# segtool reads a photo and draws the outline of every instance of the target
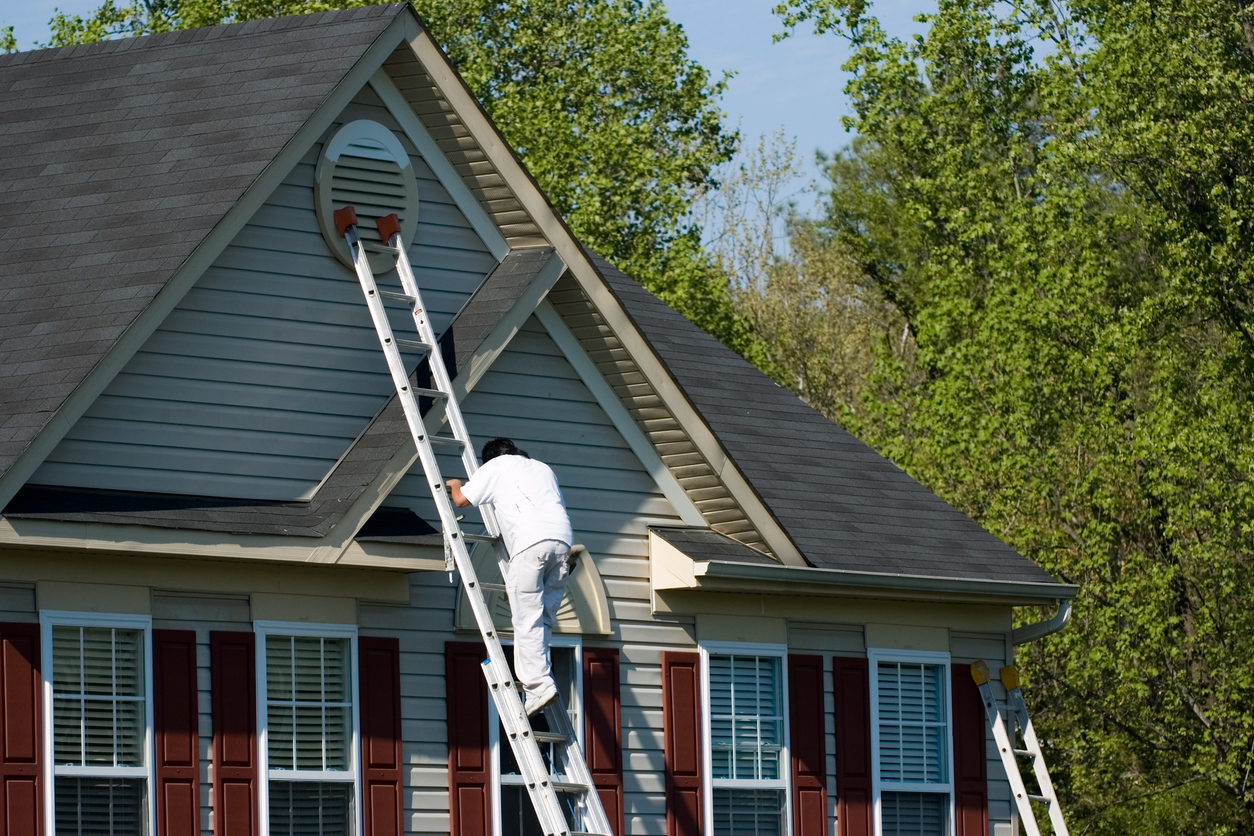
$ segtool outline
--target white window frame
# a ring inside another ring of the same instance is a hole
[[[270,770],[268,759],[268,719],[266,653],[266,637],[272,635],[348,639],[352,728],[350,746],[350,768],[345,771],[331,771],[318,774],[302,770],[302,776],[312,781],[328,781],[348,783],[343,777],[346,772],[352,776],[354,801],[353,832],[359,835],[363,833],[362,786],[360,764],[360,705],[358,675],[358,631],[356,625],[272,621],[258,620],[253,622],[257,648],[255,654],[257,695],[258,759],[260,780],[258,796],[259,834],[269,834],[269,784],[271,780],[291,780],[292,770]]]
[[[492,836],[502,836],[502,812],[500,756],[502,743],[500,736],[500,721],[494,699],[488,699],[488,712],[492,822]],[[584,746],[584,730],[586,723],[584,712],[582,654],[582,637],[578,635],[552,635],[549,647],[574,647],[574,681],[575,705],[566,707],[575,709],[578,722],[573,724],[577,739],[582,750]],[[513,645],[512,639],[500,637],[501,645]]]
[[[147,834],[153,836],[156,831],[154,748],[154,697],[152,633],[151,616],[107,613],[90,613],[74,611],[42,610],[40,614],[40,629],[43,702],[44,790],[44,817],[46,833],[55,833],[55,775],[125,778],[142,778],[146,780]],[[141,630],[143,637],[143,658],[145,694],[145,733],[143,750],[145,767],[80,767],[55,765],[53,737],[53,649],[52,630],[54,626],[92,627]]]
[[[776,780],[758,779],[720,779],[719,789],[752,789],[775,790],[783,789],[785,818],[783,832],[787,836],[793,833],[792,789],[788,676],[788,649],[786,644],[711,641],[699,643],[701,682],[703,785],[703,803],[704,833],[714,833],[713,800],[715,787],[712,766],[712,734],[709,672],[711,655],[774,656],[780,659],[782,730],[780,765],[781,778]]]
[[[954,794],[953,731],[951,669],[951,656],[948,652],[928,651],[907,651],[887,649],[867,648],[869,666],[871,741],[871,759],[875,830],[877,836],[883,832],[881,809],[881,792],[893,792],[943,794],[947,797],[947,835],[956,834]],[[878,666],[879,662],[899,662],[940,666],[942,675],[941,692],[945,703],[947,778],[945,783],[886,782],[880,779],[880,749],[878,689]]]

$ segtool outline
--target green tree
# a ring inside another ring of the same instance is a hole
[[[739,134],[724,127],[718,101],[726,85],[687,56],[687,39],[681,27],[669,20],[663,3],[648,0],[419,0],[415,5],[462,74],[558,210],[584,243],[608,257],[695,321],[738,350],[752,352],[755,340],[746,322],[732,310],[722,276],[699,245],[700,230],[691,223],[690,209],[697,194],[716,186],[710,172],[733,155]],[[86,19],[58,15],[53,21],[53,45],[363,5],[362,0],[147,0],[119,8],[109,0]]]
[[[1254,833],[1254,598],[1251,469],[1254,451],[1251,279],[1254,205],[1249,183],[1254,125],[1254,38],[1245,4],[1212,0],[940,1],[924,38],[892,39],[860,0],[793,0],[776,9],[789,27],[805,20],[851,41],[851,97],[859,140],[832,161],[823,234],[902,316],[917,347],[913,355],[880,354],[860,410],[844,416],[856,432],[1055,575],[1083,585],[1072,627],[1025,650],[1030,690],[1074,827],[1096,833]]]

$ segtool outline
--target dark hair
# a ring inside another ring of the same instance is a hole
[[[530,458],[526,452],[517,448],[510,438],[499,437],[490,440],[483,445],[481,459],[484,464],[500,455],[517,455],[526,458]]]

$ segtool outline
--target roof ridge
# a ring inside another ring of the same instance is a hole
[[[363,6],[291,16],[276,17],[176,30],[124,38],[115,38],[87,43],[29,50],[0,55],[0,68],[23,64],[95,56],[141,49],[158,49],[182,45],[194,41],[253,36],[284,29],[330,25],[356,19],[397,14],[410,3],[400,2],[381,5]]]

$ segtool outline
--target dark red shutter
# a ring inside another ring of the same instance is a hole
[[[213,799],[215,836],[258,836],[258,766],[256,708],[257,702],[255,647],[255,634],[248,632],[212,631],[210,635],[213,745]]]
[[[662,652],[663,711],[666,783],[667,836],[700,836],[703,830],[702,779],[703,763],[701,753],[702,722],[699,653]]]
[[[491,820],[491,775],[489,742],[487,688],[480,664],[487,654],[486,647],[480,643],[446,642],[447,735],[448,739],[450,795],[449,799],[451,836],[488,836],[492,833]]]
[[[989,828],[988,817],[988,800],[985,726],[986,722],[983,702],[968,665],[954,664],[951,670],[953,732],[957,836],[987,836]]]
[[[822,656],[788,655],[790,744],[792,763],[794,836],[827,836],[827,810],[824,693],[824,666]]]
[[[586,721],[585,739],[587,743],[586,759],[602,804],[616,836],[624,836],[624,803],[621,702],[619,668],[619,650],[615,648],[583,648],[583,684]]]
[[[153,650],[156,800],[158,836],[196,836],[199,832],[199,753],[196,636],[194,631],[153,630]]]
[[[874,836],[874,813],[872,792],[869,668],[866,658],[833,657],[833,679],[836,737],[835,746],[838,836]]]
[[[395,638],[360,637],[358,641],[359,659],[360,718],[362,741],[364,836],[403,836],[402,790],[403,784],[401,744],[400,677],[400,659],[399,640]]]
[[[0,791],[3,797],[3,813],[0,817],[0,836],[30,836],[42,833],[41,691],[39,625],[28,623],[0,623],[0,776]]]

